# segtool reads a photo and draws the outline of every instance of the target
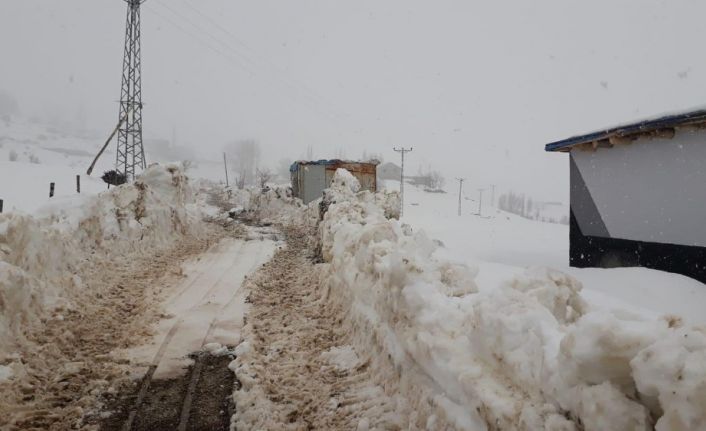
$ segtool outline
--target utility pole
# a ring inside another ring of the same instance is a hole
[[[400,212],[400,216],[404,215],[403,214],[404,208],[404,167],[405,153],[410,152],[414,149],[412,147],[406,149],[403,147],[399,149],[393,147],[393,151],[401,153],[401,168],[400,191],[400,197],[401,201]]]
[[[224,151],[223,156],[225,172],[226,186],[227,187],[229,187],[228,171],[227,167],[226,154]]]
[[[496,185],[492,184],[494,185],[489,186],[491,187],[491,206],[495,207],[495,191]]]
[[[479,193],[479,204],[478,215],[481,216],[482,206],[482,198],[484,189],[480,188],[478,189]]]
[[[125,175],[128,181],[134,179],[136,170],[146,168],[146,163],[142,135],[142,108],[141,69],[141,51],[140,6],[146,0],[125,0],[127,4],[127,13],[124,54],[123,62],[118,134],[118,144],[116,158],[116,171]]]
[[[463,182],[466,180],[463,178],[456,178],[457,181],[459,181],[459,186],[458,205],[458,216],[462,216],[462,188]]]

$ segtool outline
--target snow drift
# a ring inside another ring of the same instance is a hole
[[[134,183],[113,188],[101,194],[56,202],[43,208],[37,217],[16,213],[0,214],[0,365],[20,373],[22,366],[20,347],[27,341],[26,334],[41,329],[43,320],[56,309],[70,308],[86,288],[80,276],[81,270],[97,256],[110,260],[112,256],[122,256],[137,250],[151,250],[171,244],[187,233],[198,233],[201,217],[190,186],[180,167],[154,165],[147,169]]]
[[[650,320],[624,312],[592,312],[581,296],[581,284],[567,275],[545,268],[531,268],[495,291],[479,292],[473,280],[478,269],[435,258],[436,244],[422,233],[386,216],[383,206],[372,193],[357,193],[356,180],[340,169],[324,200],[329,205],[320,225],[321,250],[326,266],[322,293],[330,304],[344,310],[343,324],[348,326],[357,355],[377,371],[377,383],[389,393],[400,393],[408,401],[397,403],[399,416],[361,419],[360,428],[394,426],[406,429],[527,430],[698,430],[706,428],[706,328],[681,328],[677,319]]]

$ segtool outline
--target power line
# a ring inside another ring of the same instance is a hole
[[[246,50],[251,55],[255,57],[259,57],[259,60],[265,63],[276,72],[282,74],[283,78],[287,76],[287,72],[280,67],[275,63],[263,56],[258,55],[256,51],[244,42],[236,35],[215,20],[204,13],[198,8],[191,4],[190,0],[183,0],[183,3],[186,5],[197,14],[212,24],[221,31]],[[321,103],[331,106],[331,105],[328,101],[317,94],[305,84],[301,83],[294,83],[294,85],[299,85],[311,98],[316,99]]]
[[[154,0],[168,10],[174,15],[187,23],[201,33],[207,36],[214,41],[236,56],[230,55],[229,58],[238,62],[240,67],[250,72],[254,77],[258,73],[251,67],[257,67],[256,63],[241,52],[208,31],[185,15],[161,0]],[[323,104],[329,104],[319,97],[312,96],[313,93],[307,89],[301,90],[297,90],[297,85],[288,82],[283,79],[279,78],[276,75],[272,77],[285,89],[303,94],[296,94],[290,93],[289,96],[295,103],[297,97],[304,98],[301,100],[309,103],[309,109],[317,114],[326,118],[330,121],[335,121],[336,117],[327,110],[320,110],[318,105]],[[220,50],[209,45],[211,49],[221,55],[227,55]],[[169,20],[174,25],[182,31],[187,32],[184,28]],[[188,32],[190,36],[195,37],[192,33]],[[205,16],[204,14],[199,12],[200,16]],[[215,21],[209,18],[211,22]],[[244,43],[239,42],[242,46]]]
[[[240,63],[240,60],[229,55],[217,47],[215,47],[210,43],[205,41],[191,31],[183,27],[172,19],[165,16],[160,13],[155,9],[147,5],[146,8],[161,19],[165,21],[196,41],[201,45],[211,50],[217,54],[229,60],[233,60],[239,63],[237,66],[254,75],[255,72],[247,68],[244,64]]]

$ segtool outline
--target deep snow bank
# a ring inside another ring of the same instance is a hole
[[[592,312],[580,296],[581,284],[571,277],[553,270],[533,268],[493,292],[478,293],[474,281],[477,269],[434,258],[435,245],[427,236],[385,216],[385,212],[371,193],[356,193],[355,183],[347,173],[339,172],[323,200],[330,202],[320,227],[322,254],[328,265],[324,282],[328,301],[344,310],[344,324],[350,327],[355,348],[362,361],[369,361],[382,387],[405,394],[408,401],[397,406],[405,423],[395,425],[408,429],[442,429],[449,426],[456,429],[547,430],[649,430],[706,430],[706,330],[681,328],[677,320],[649,320],[624,312]],[[368,418],[362,426],[376,427],[376,418]]]
[[[18,355],[18,347],[26,341],[26,333],[41,329],[42,319],[58,307],[72,307],[72,302],[86,287],[79,276],[81,265],[90,264],[90,259],[96,256],[107,258],[141,250],[168,245],[188,233],[198,233],[201,216],[186,178],[179,166],[163,166],[155,165],[147,169],[134,183],[113,188],[101,194],[52,204],[42,209],[38,217],[13,213],[0,214],[0,365],[20,367],[21,359]]]

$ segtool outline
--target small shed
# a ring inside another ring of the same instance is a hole
[[[346,161],[336,159],[332,160],[304,161],[296,161],[290,167],[290,172],[293,192],[294,196],[299,198],[306,204],[321,197],[324,189],[328,188],[337,169],[342,168],[347,170],[359,180],[361,186],[361,190],[368,190],[374,193],[377,188],[376,167],[378,163],[373,161],[367,162]]]
[[[569,153],[570,177],[570,265],[578,267],[640,266],[683,274],[706,283],[706,110],[698,110],[620,126],[547,144],[546,151]]]

